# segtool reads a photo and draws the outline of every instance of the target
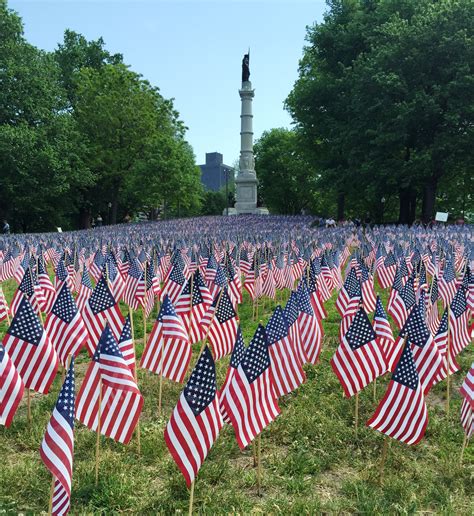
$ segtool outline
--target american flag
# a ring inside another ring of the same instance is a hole
[[[119,339],[124,322],[124,319],[119,307],[114,298],[107,284],[106,279],[102,276],[96,286],[83,311],[83,318],[90,337],[88,347],[89,353],[92,357],[96,344],[99,340],[107,322],[109,324],[116,339]]]
[[[135,361],[135,351],[132,333],[131,318],[130,312],[126,318],[121,333],[118,343],[119,348],[122,354],[123,358],[125,362],[130,368],[135,378],[136,378],[135,369],[136,364]]]
[[[15,315],[21,302],[24,298],[28,299],[36,314],[39,314],[41,305],[43,301],[41,290],[36,284],[31,268],[29,266],[25,271],[11,302],[10,311],[13,316]]]
[[[463,398],[463,401],[461,411],[461,423],[469,440],[474,433],[474,363],[473,363],[460,389],[460,393]]]
[[[32,307],[27,299],[23,298],[13,319],[3,339],[3,344],[24,383],[25,387],[40,393],[47,393],[56,375],[58,368],[58,359],[57,354]]]
[[[213,304],[204,319],[210,319],[210,325],[208,329],[208,339],[214,354],[215,361],[231,353],[235,340],[238,327],[238,323],[236,313],[233,307],[232,302],[228,294],[227,289],[223,289],[219,295],[215,299]]]
[[[288,324],[289,336],[293,346],[297,353],[299,359],[302,364],[306,363],[307,358],[302,344],[299,325],[298,322],[299,312],[297,292],[292,291],[283,311],[286,320]]]
[[[474,312],[474,276],[468,264],[466,268],[462,284],[466,291],[467,304],[470,311],[471,311],[471,316]]]
[[[165,296],[159,313],[141,358],[140,367],[161,375],[181,384],[184,380],[192,355],[192,347],[189,341],[187,332],[180,317],[177,314],[169,297]]]
[[[185,276],[184,271],[185,266],[182,260],[178,260],[173,265],[163,286],[163,289],[161,295],[163,300],[166,294],[168,295],[173,303],[177,303],[176,302],[179,296],[184,287],[186,280]]]
[[[230,423],[230,419],[226,411],[222,401],[225,396],[233,376],[239,365],[245,352],[245,345],[241,331],[239,326],[237,331],[236,340],[233,348],[229,365],[226,375],[225,379],[219,393],[220,406],[220,410],[223,417],[224,422]]]
[[[144,284],[144,277],[143,272],[136,258],[135,257],[132,261],[129,269],[127,275],[123,297],[124,302],[130,307],[130,309],[136,310],[140,307],[140,302],[144,296],[145,289]]]
[[[219,396],[217,391],[215,366],[210,349],[206,346],[195,367],[182,393],[167,425],[164,435],[167,446],[174,460],[181,471],[189,487],[194,480],[209,451],[216,439],[223,424],[222,416],[219,410]]]
[[[84,267],[81,278],[81,281],[76,299],[76,303],[79,310],[82,312],[88,300],[92,294],[93,290],[92,284],[85,264]]]
[[[393,348],[393,354],[400,354],[404,345],[405,340],[410,343],[413,357],[419,376],[420,383],[425,394],[429,391],[438,377],[444,377],[446,373],[443,359],[426,324],[423,314],[423,309],[421,303],[417,303],[411,312],[405,324],[401,330]],[[388,362],[392,364],[395,360],[392,357]]]
[[[210,294],[214,298],[219,294],[220,290],[227,287],[227,278],[226,274],[223,269],[219,264],[217,268],[216,274],[212,281],[208,282]]]
[[[443,380],[447,375],[447,364],[448,356],[447,352],[448,336],[448,312],[449,311],[445,310],[442,317],[436,333],[434,336],[434,342],[437,348],[443,359],[446,364],[444,368],[441,372],[442,374],[438,375],[435,380],[435,384],[436,384]],[[449,358],[449,368],[450,374],[453,374],[459,370],[459,366],[455,360],[454,354],[450,351]]]
[[[225,271],[227,276],[228,282],[229,294],[232,300],[235,307],[242,302],[242,286],[240,278],[229,257],[225,265]]]
[[[53,305],[56,295],[56,291],[54,287],[44,266],[43,259],[41,256],[37,264],[38,283],[41,289],[42,293],[42,302],[40,308],[45,313],[49,313]]]
[[[45,323],[45,330],[57,352],[60,363],[65,367],[67,366],[68,357],[71,355],[75,357],[79,353],[83,346],[87,346],[89,335],[77,306],[71,293],[66,284],[63,283]]]
[[[435,275],[432,280],[430,296],[429,295],[428,307],[427,320],[430,331],[434,335],[437,331],[440,321],[439,317],[438,304],[437,302],[439,298],[438,285],[437,276]]]
[[[327,318],[327,312],[324,306],[321,295],[318,288],[312,272],[310,271],[309,275],[305,279],[310,295],[311,304],[316,315],[320,320]]]
[[[377,296],[376,307],[373,322],[374,331],[378,342],[382,347],[387,360],[390,355],[391,357],[391,351],[394,345],[395,341],[391,327],[379,296]],[[395,364],[391,364],[387,363],[388,368],[392,371]]]
[[[265,276],[263,280],[262,289],[262,294],[272,299],[275,299],[276,289],[271,262],[270,262]]]
[[[271,365],[264,326],[259,325],[253,338],[232,378],[225,396],[223,400],[223,404],[233,426],[239,447],[243,449],[275,419],[280,412],[271,371]]]
[[[24,390],[24,385],[22,380],[8,354],[2,344],[0,344],[0,424],[8,427],[11,423],[15,413],[22,398]]]
[[[361,290],[359,280],[358,280],[355,268],[351,268],[349,273],[347,276],[343,286],[339,292],[336,302],[336,307],[341,317],[349,315],[355,314],[359,305],[361,297]]]
[[[271,364],[271,370],[274,381],[276,396],[280,397],[291,392],[305,382],[306,378],[302,363],[296,350],[289,336],[288,324],[285,318],[283,311],[280,306],[277,306],[269,320],[266,327],[266,333]]]
[[[126,288],[126,284],[120,272],[117,267],[115,257],[111,251],[107,256],[103,266],[103,274],[105,273],[108,281],[109,287],[116,301],[118,302],[123,298],[124,292]],[[143,294],[143,282],[142,285],[142,292],[136,292],[137,298],[141,294]]]
[[[375,310],[376,302],[376,296],[375,296],[373,279],[368,270],[365,266],[361,266],[361,293],[365,309],[367,313],[373,312]]]
[[[108,325],[106,325],[87,371],[76,400],[76,418],[93,431],[97,431],[100,398],[100,433],[126,445],[129,442],[139,419],[143,403],[143,399],[130,369],[123,358],[117,343]]]
[[[212,301],[209,292],[200,275],[199,270],[196,270],[192,278],[188,280],[176,304],[176,312],[181,318],[185,327],[188,331],[190,343],[195,344],[204,338],[203,328],[200,323],[205,314],[208,310]],[[192,290],[192,302],[191,299],[191,288]]]
[[[396,294],[390,307],[388,312],[392,317],[399,328],[402,328],[416,302],[416,298],[413,283],[413,278],[409,278],[399,293]]]
[[[377,340],[376,335],[364,309],[361,307],[355,315],[347,331],[343,336],[339,345],[331,361],[331,365],[343,388],[346,397],[351,397],[360,391],[379,376],[386,372],[386,357],[383,348]]]
[[[438,283],[439,293],[445,307],[447,307],[451,302],[456,293],[456,279],[454,267],[452,260],[449,258],[446,262],[443,275]]]
[[[44,464],[54,477],[54,483],[51,514],[56,515],[68,514],[70,507],[73,463],[74,445],[75,392],[74,361],[72,357],[70,366],[46,430],[40,449],[40,455]]]
[[[456,357],[471,341],[471,337],[469,327],[469,320],[470,316],[466,300],[466,292],[461,285],[456,292],[450,304],[450,311],[449,322],[450,326],[451,352]]]
[[[55,273],[54,286],[57,292],[63,283],[66,283],[69,289],[72,291],[74,287],[72,279],[67,270],[63,260],[61,259],[58,263],[56,267]]]
[[[410,445],[417,444],[424,435],[428,420],[427,410],[422,388],[414,361],[410,344],[406,342],[403,350],[384,396],[371,419],[367,423],[367,425],[393,438]]]
[[[318,361],[321,350],[321,346],[323,334],[322,326],[320,321],[315,315],[311,304],[308,290],[302,280],[298,286],[297,294],[298,308],[299,312],[297,324],[298,324],[301,345],[304,351],[305,361],[314,365]]]
[[[4,319],[8,319],[9,311],[9,307],[3,292],[1,285],[0,286],[0,322],[4,320]]]

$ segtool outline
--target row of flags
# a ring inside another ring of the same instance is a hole
[[[429,241],[430,253],[421,253],[412,242],[403,249],[380,235],[337,231],[332,242],[304,246],[299,235],[278,246],[248,238],[234,241],[208,242],[208,246],[190,246],[182,242],[161,255],[142,244],[139,252],[127,251],[117,259],[117,246],[101,245],[93,255],[77,242],[62,253],[46,245],[46,252],[30,241],[14,259],[11,249],[0,251],[0,271],[20,283],[9,308],[0,290],[0,319],[13,317],[0,347],[0,422],[9,426],[25,388],[46,394],[61,364],[68,372],[42,446],[41,457],[55,478],[53,504],[58,514],[67,512],[70,496],[74,419],[124,444],[129,442],[138,422],[144,400],[137,385],[132,328],[134,310],[142,309],[146,319],[157,301],[162,303],[138,366],[182,384],[188,375],[194,343],[203,342],[202,351],[167,425],[164,440],[190,486],[224,423],[232,424],[239,447],[246,448],[279,414],[278,398],[297,389],[306,379],[304,364],[318,364],[323,338],[322,320],[327,314],[323,303],[337,290],[336,307],[341,316],[340,343],[330,363],[348,398],[357,394],[378,377],[390,371],[392,375],[387,392],[367,425],[410,445],[422,439],[428,419],[424,397],[431,387],[459,369],[454,359],[471,341],[473,280],[469,265],[468,241],[450,241],[451,255],[442,237]],[[263,296],[274,298],[280,288],[292,289],[286,305],[275,309],[265,327],[260,323],[248,348],[244,344],[237,311],[245,288],[254,301]],[[70,402],[74,387],[74,358],[85,347],[91,360],[75,401]],[[390,280],[391,288],[387,310],[400,330],[396,339],[374,284]],[[472,385],[463,389],[463,427],[472,433]],[[215,362],[230,354],[230,362],[223,386],[217,387]],[[118,300],[129,305],[130,314],[124,319]],[[55,269],[53,283],[46,272],[48,263]],[[440,318],[437,299],[441,299],[445,309]],[[415,244],[428,240],[417,231]]]

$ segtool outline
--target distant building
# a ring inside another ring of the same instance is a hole
[[[201,171],[201,180],[206,190],[218,191],[223,188],[225,188],[226,182],[226,175],[228,175],[227,180],[231,183],[234,178],[234,168],[223,163],[223,155],[217,152],[212,153],[206,153],[206,164],[200,165]]]

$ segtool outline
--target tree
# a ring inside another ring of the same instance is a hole
[[[264,132],[261,137],[255,144],[256,168],[259,180],[259,192],[266,207],[273,213],[292,214],[299,214],[303,210],[314,209],[317,176],[311,168],[300,148],[298,137],[295,131],[279,128]]]
[[[352,209],[367,210],[379,221],[384,208],[382,201],[395,195],[399,198],[399,222],[412,222],[420,205],[424,221],[430,219],[434,212],[437,190],[444,177],[454,181],[472,156],[474,104],[467,101],[473,82],[472,64],[474,60],[474,3],[463,0],[382,0],[350,1],[336,0],[328,3],[330,8],[323,23],[309,28],[307,37],[308,43],[300,63],[299,78],[287,100],[287,105],[307,148],[320,168],[321,176],[319,185],[338,198],[340,213],[347,197]]]

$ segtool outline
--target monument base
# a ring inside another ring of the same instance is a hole
[[[224,209],[222,214],[225,216],[227,215],[232,216],[241,214],[262,215],[269,215],[269,212],[267,208],[263,207],[255,208],[244,210],[238,210],[238,209],[231,207],[233,208],[228,208],[228,214],[227,212],[227,208]]]

